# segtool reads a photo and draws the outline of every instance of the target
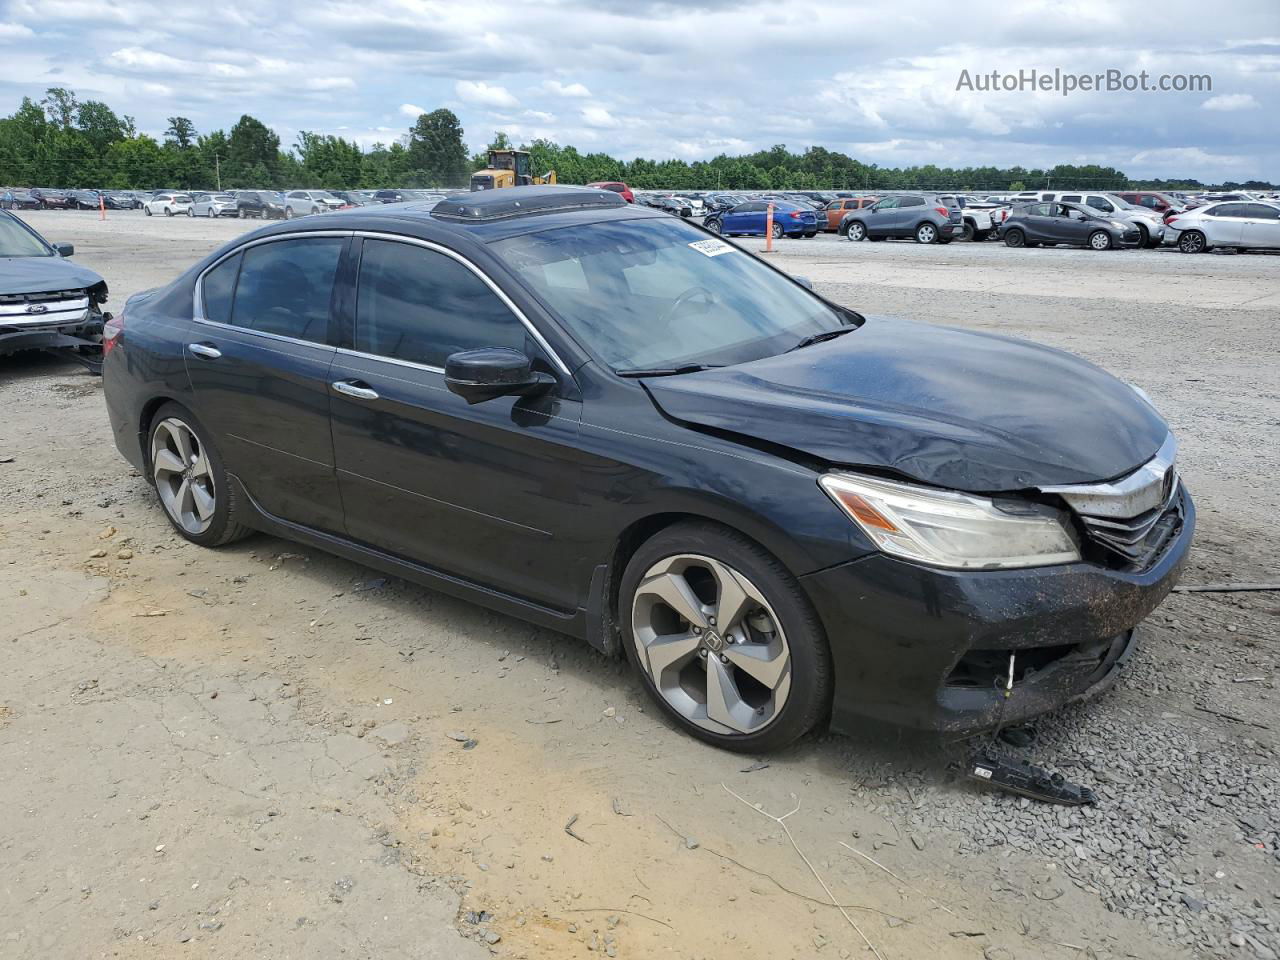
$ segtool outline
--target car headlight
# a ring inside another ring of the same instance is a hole
[[[1126,230],[1129,226],[1125,223],[1120,221],[1111,221],[1111,224],[1113,227],[1122,231]]]
[[[1081,559],[1079,548],[1061,513],[1049,506],[1021,500],[996,501],[989,498],[842,473],[828,473],[818,481],[824,490],[883,552],[933,566],[962,569],[1018,568],[1075,562]]]

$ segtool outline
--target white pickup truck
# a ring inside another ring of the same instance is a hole
[[[994,231],[1000,220],[1000,210],[1008,208],[1006,205],[966,195],[946,195],[942,199],[954,202],[962,208],[963,233],[961,239],[972,241],[983,241],[994,235]]]

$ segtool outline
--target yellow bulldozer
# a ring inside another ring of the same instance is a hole
[[[531,171],[531,155],[527,151],[511,149],[495,149],[488,152],[487,167],[473,174],[471,180],[471,191],[477,191],[525,185],[557,184],[556,171],[550,171],[541,176],[534,176]]]

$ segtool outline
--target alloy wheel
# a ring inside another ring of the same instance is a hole
[[[1187,253],[1198,253],[1203,251],[1205,247],[1205,239],[1203,235],[1196,231],[1187,231],[1179,240],[1179,247],[1182,252]]]
[[[860,223],[855,223],[850,225],[847,231],[847,236],[850,241],[862,241],[865,237],[866,233],[866,229],[864,225]]]
[[[916,233],[916,238],[918,242],[926,244],[933,243],[937,237],[937,232],[935,227],[931,224],[921,224]]]
[[[206,531],[212,522],[216,506],[216,491],[209,461],[197,436],[187,424],[177,418],[168,418],[159,423],[152,434],[151,461],[156,488],[166,511],[174,522],[188,534],[198,535]]]
[[[692,554],[681,554],[662,559],[650,567],[633,594],[632,627],[638,661],[667,705],[686,720],[708,731],[728,736],[758,733],[778,716],[787,700],[791,685],[790,650],[780,622],[762,592],[739,572],[718,559]]]

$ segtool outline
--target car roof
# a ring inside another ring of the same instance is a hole
[[[629,204],[617,194],[592,188],[560,186],[525,186],[475,192],[439,201],[413,201],[336,211],[321,218],[284,221],[254,234],[258,236],[314,229],[348,229],[386,232],[440,242],[446,245],[472,242],[480,244],[574,224],[668,217],[667,213]]]

